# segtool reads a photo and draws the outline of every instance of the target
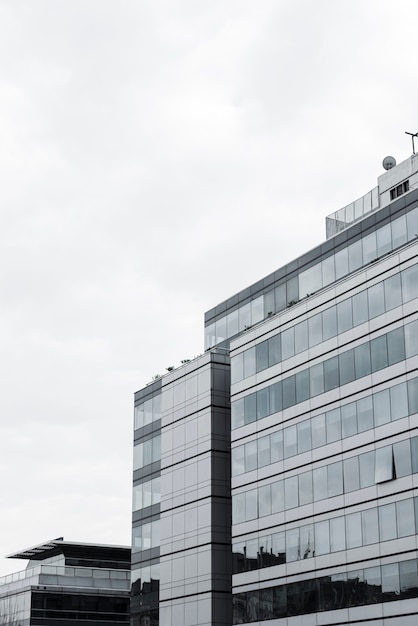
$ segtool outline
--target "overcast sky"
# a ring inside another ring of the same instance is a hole
[[[23,567],[26,562],[3,560],[4,555],[64,534],[66,540],[130,544],[133,393],[167,368],[203,352],[203,312],[324,240],[325,216],[374,188],[384,155],[391,154],[400,161],[411,155],[411,141],[404,131],[418,132],[417,0],[251,0],[0,0],[0,384],[0,575]]]

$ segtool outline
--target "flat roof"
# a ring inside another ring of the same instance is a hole
[[[127,546],[86,543],[64,541],[63,537],[59,537],[9,555],[5,558],[11,558],[35,560],[44,560],[52,556],[59,554],[88,557],[96,559],[113,559],[116,557],[123,560],[130,558],[131,547]]]

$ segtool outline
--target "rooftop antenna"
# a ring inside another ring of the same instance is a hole
[[[405,131],[405,134],[407,134],[411,136],[412,142],[413,154],[415,154],[414,137],[418,137],[418,133],[413,133]]]

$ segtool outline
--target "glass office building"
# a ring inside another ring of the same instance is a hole
[[[232,569],[231,624],[268,623],[274,626],[337,624],[416,626],[418,617],[418,154],[382,174],[375,189],[327,218],[327,241],[205,313],[205,358],[212,359],[223,349],[230,357],[230,386],[225,394],[225,418],[231,405],[229,440],[232,510],[231,539]],[[186,591],[180,574],[180,593],[168,577],[165,589],[185,607]],[[160,551],[167,542],[174,546],[174,530],[166,525]],[[166,618],[161,624],[199,623]],[[178,524],[186,532],[186,519]],[[228,623],[208,619],[207,624]],[[166,440],[170,453],[174,442]],[[175,549],[168,556],[173,563]]]

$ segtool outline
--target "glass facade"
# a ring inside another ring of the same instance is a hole
[[[307,269],[293,272],[295,275],[290,278],[279,279],[274,287],[268,288],[259,287],[264,292],[252,298],[248,295],[249,301],[240,305],[235,305],[234,309],[212,321],[208,319],[205,325],[205,349],[218,345],[274,314],[292,306],[304,298],[330,285],[406,244],[415,240],[418,229],[418,207],[411,204],[403,214],[378,227],[372,226],[357,236],[351,244],[346,242],[340,248],[327,254],[325,258],[320,258]]]

